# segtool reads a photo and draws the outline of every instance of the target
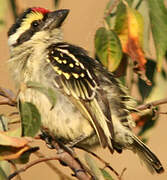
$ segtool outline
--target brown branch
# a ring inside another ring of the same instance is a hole
[[[162,114],[166,115],[167,113],[167,112],[158,112],[158,114]]]
[[[10,180],[16,176],[16,175],[20,174],[20,173],[25,171],[31,167],[39,163],[51,160],[58,160],[57,156],[53,157],[43,158],[41,158],[33,161],[29,163],[23,167],[16,171],[10,175],[9,174],[8,180]]]
[[[85,180],[83,179],[88,180],[92,179],[87,175],[88,172],[91,176],[92,175],[89,171],[81,162],[77,157],[75,153],[75,151],[74,151],[70,148],[66,147],[65,145],[60,142],[56,142],[53,137],[51,138],[53,138],[51,143],[54,148],[56,149],[58,154],[62,154],[62,151],[66,152],[69,156],[69,157],[62,159],[60,159],[60,162],[65,162],[66,165],[70,167],[73,171],[74,172],[74,176],[76,176],[76,178]],[[74,168],[69,165],[71,164],[69,160],[70,160],[70,156],[73,159],[71,159],[75,164]],[[77,173],[81,173],[81,177],[77,175],[79,174]]]
[[[9,114],[10,117],[15,115],[19,115],[19,112],[13,112]]]
[[[18,169],[16,165],[13,161],[9,160],[8,161],[11,165],[13,167],[14,171],[18,171]],[[18,174],[17,173],[17,178],[18,180],[22,180],[21,176]]]
[[[11,99],[11,100],[15,98],[16,97],[14,93],[9,89],[4,88],[0,87],[0,96],[1,96]]]
[[[120,178],[122,178],[124,174],[127,169],[128,168],[124,168],[121,173]]]
[[[45,161],[46,165],[59,175],[60,179],[63,179],[70,180],[72,179],[58,169],[56,166],[49,161]],[[38,158],[45,157],[44,154],[40,153],[42,152],[37,151],[34,153]]]
[[[16,100],[17,96],[10,90],[5,88],[0,87],[0,96],[4,97],[4,98],[0,100],[0,105],[4,105],[15,106],[17,105],[17,101]]]
[[[143,105],[138,106],[137,109],[140,110],[150,109],[152,106],[156,106],[164,104],[167,104],[167,98],[163,98],[165,99],[162,99],[154,101],[151,102]]]
[[[51,160],[59,160],[60,162],[64,162],[67,166],[71,168],[71,169],[74,173],[74,176],[80,180],[90,180],[90,178],[85,171],[81,166],[79,162],[69,153],[65,151],[64,150],[59,148],[59,146],[57,146],[57,150],[59,150],[59,154],[58,152],[55,156],[51,157],[47,157],[38,159],[31,162],[26,165],[13,173],[8,177],[8,180],[10,180],[20,173],[25,171],[31,167],[42,162],[48,161]]]
[[[16,102],[8,98],[4,98],[0,100],[0,105],[7,105],[12,106],[16,106],[18,104]]]

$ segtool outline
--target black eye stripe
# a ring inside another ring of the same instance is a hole
[[[22,34],[20,36],[17,40],[17,42],[13,45],[16,46],[22,44],[24,42],[29,40],[29,38],[30,40],[32,36],[37,32],[38,32],[43,24],[41,20],[36,20],[31,23],[31,27],[28,29]]]
[[[16,21],[15,24],[12,25],[8,32],[8,36],[9,36],[15,33],[16,31],[21,25],[24,20],[25,17],[26,19],[27,14],[31,13],[32,9],[31,11],[31,8],[28,9],[19,16]]]

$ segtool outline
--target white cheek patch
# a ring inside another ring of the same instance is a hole
[[[8,45],[11,46],[17,43],[17,41],[20,36],[24,31],[20,31],[22,30],[18,31],[15,33],[9,36],[8,41]]]

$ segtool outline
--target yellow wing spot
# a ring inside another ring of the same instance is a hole
[[[52,56],[54,53],[54,51],[51,51]]]
[[[67,64],[67,60],[63,60],[63,63],[66,64]]]
[[[62,74],[62,72],[59,68],[56,72],[60,75]]]
[[[86,75],[83,73],[81,73],[80,76],[83,77]]]
[[[70,62],[69,67],[73,68],[74,66],[75,65],[71,63]]]
[[[56,71],[60,69],[56,66],[53,66],[53,67],[55,71]]]
[[[77,62],[74,63],[76,64],[74,65],[79,66],[79,63]]]
[[[63,57],[63,55],[64,54],[60,53],[60,56]]]
[[[57,62],[59,59],[58,57],[54,57],[54,58]]]
[[[76,73],[72,73],[72,74],[77,80],[79,77],[80,76]]]
[[[63,74],[67,80],[68,79],[70,78],[70,74],[68,73],[63,72]]]
[[[48,58],[45,60],[49,63],[50,63],[50,59]]]
[[[60,64],[62,64],[62,62],[58,57],[54,57],[55,60]]]

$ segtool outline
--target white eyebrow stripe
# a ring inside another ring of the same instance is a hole
[[[70,57],[76,62],[80,65],[81,68],[85,70],[85,68],[83,64],[81,63],[80,62],[76,57],[67,50],[61,49],[62,48],[57,48],[55,49],[61,52],[62,52]]]
[[[81,64],[77,58],[67,50],[62,49],[58,48],[55,49],[57,50],[64,53],[65,54],[72,58],[74,61],[79,63],[80,64]]]

